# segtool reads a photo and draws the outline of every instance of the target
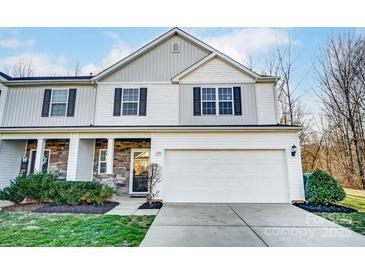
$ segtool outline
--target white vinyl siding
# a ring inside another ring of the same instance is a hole
[[[270,84],[266,84],[260,83],[255,85],[256,87],[257,114],[258,120],[258,124],[277,124],[276,103],[274,92],[274,87],[272,83]]]
[[[304,200],[304,195],[303,180],[302,175],[300,155],[300,150],[295,157],[291,157],[291,147],[294,143],[299,149],[299,141],[297,133],[285,132],[287,133],[272,133],[268,132],[256,133],[254,132],[248,133],[175,133],[155,133],[151,134],[151,162],[160,164],[163,171],[165,168],[165,151],[168,150],[254,150],[285,150],[285,160],[288,184],[289,200]],[[164,180],[167,179],[163,176],[160,188],[160,193],[162,200],[164,197]],[[261,165],[257,165],[257,172],[270,172],[270,170]]]
[[[167,40],[163,43],[150,50],[142,55],[137,59],[111,74],[103,79],[101,80],[106,82],[127,81],[169,81],[173,77],[179,73],[205,57],[210,53],[207,50],[197,46],[176,35],[175,36]],[[172,43],[179,43],[180,49],[180,53],[172,53]]]
[[[7,127],[14,127],[19,126],[23,127],[28,126],[88,126],[92,124],[94,103],[95,89],[91,86],[72,86],[56,87],[64,89],[77,88],[77,94],[74,117],[68,117],[64,116],[58,117],[41,117],[44,92],[45,89],[52,89],[52,86],[28,87],[10,87],[8,91],[2,126]]]
[[[95,125],[174,125],[178,124],[178,85],[166,84],[151,84],[143,85],[143,87],[147,88],[147,103],[146,107],[147,109],[146,116],[123,115],[119,116],[113,116],[113,109],[115,88],[129,88],[129,85],[123,85],[123,83],[117,84],[104,84],[100,83],[98,87],[95,118]]]
[[[243,72],[237,69],[223,61],[218,58],[214,58],[190,73],[180,80],[180,84],[198,83],[196,84],[205,83],[212,83],[213,81],[216,83],[253,83],[254,79]]]
[[[25,150],[26,142],[25,140],[0,140],[0,189],[1,189],[9,185],[10,179],[14,178],[19,175],[20,170],[21,160],[24,155]]]
[[[83,181],[91,181],[93,176],[94,156],[95,140],[93,139],[80,139],[79,146],[78,156],[77,169],[76,180]]]

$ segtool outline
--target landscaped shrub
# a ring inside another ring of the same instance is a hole
[[[308,203],[318,205],[327,205],[344,199],[346,195],[343,189],[337,181],[333,177],[329,175],[325,172],[320,170],[315,170],[309,178],[306,185],[306,198]]]
[[[10,185],[1,190],[0,191],[0,200],[10,201],[16,204],[20,204],[24,199],[25,197],[22,190],[19,187],[16,180],[11,180]]]
[[[61,204],[75,205],[82,204],[103,204],[107,199],[111,198],[114,192],[113,188],[108,186],[103,185],[97,182],[88,181],[84,182],[74,181],[57,181],[57,175],[53,173],[38,173],[25,176],[19,176],[12,180],[10,186],[0,191],[0,200],[8,200],[18,204],[26,198],[34,200],[38,202],[48,202],[60,205]]]
[[[63,182],[59,182],[56,184],[51,197],[53,203],[58,204],[67,204],[71,205],[84,204],[102,204],[109,198],[111,198],[114,192],[113,188],[108,186],[103,185],[97,182],[88,181],[84,182],[74,181],[67,181]]]

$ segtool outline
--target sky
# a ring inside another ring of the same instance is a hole
[[[73,75],[77,64],[80,70],[80,75],[95,74],[123,58],[160,35],[169,30],[169,28],[0,28],[0,71],[12,73],[12,66],[20,60],[31,62],[35,76],[64,75]],[[309,107],[309,111],[318,113],[315,100],[315,87],[313,66],[321,51],[330,37],[339,33],[352,32],[362,32],[362,29],[354,28],[208,28],[181,28],[245,65],[249,55],[253,59],[253,69],[259,73],[264,72],[265,62],[265,57],[269,51],[278,45],[292,44],[293,54],[295,58],[294,85],[300,83],[297,93],[303,94],[302,99]]]

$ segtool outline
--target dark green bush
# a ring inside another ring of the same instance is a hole
[[[67,204],[71,205],[84,204],[102,204],[109,198],[111,198],[114,192],[113,188],[101,184],[97,182],[67,181],[62,182],[58,182],[52,192],[51,199],[55,204]]]
[[[114,191],[112,187],[106,186],[96,182],[62,181],[57,181],[57,175],[53,173],[38,173],[25,176],[19,176],[12,180],[10,186],[0,191],[0,200],[9,200],[18,204],[25,198],[31,199],[40,202],[50,202],[56,204],[66,204],[70,205],[87,204],[103,204],[107,199],[112,197]]]
[[[309,178],[306,184],[306,198],[308,203],[318,205],[326,205],[343,200],[346,196],[345,192],[338,182],[334,178],[323,171],[319,170],[315,170]]]
[[[17,183],[17,181],[15,180],[11,180],[9,186],[4,188],[5,189],[0,190],[0,200],[10,201],[16,204],[20,204],[24,199],[25,197],[22,190]]]

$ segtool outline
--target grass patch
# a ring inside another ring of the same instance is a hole
[[[346,194],[346,198],[342,201],[338,203],[338,204],[346,206],[351,207],[358,210],[360,212],[365,212],[365,191],[363,190],[359,190],[345,189]]]
[[[316,214],[327,219],[340,225],[350,229],[365,236],[365,213],[363,212],[357,212],[355,213],[314,213]]]
[[[11,246],[34,247],[46,246],[47,247],[91,247],[114,246],[139,246],[152,222],[155,216],[129,216],[95,215],[46,214],[34,213],[9,213],[0,211],[0,246]]]

